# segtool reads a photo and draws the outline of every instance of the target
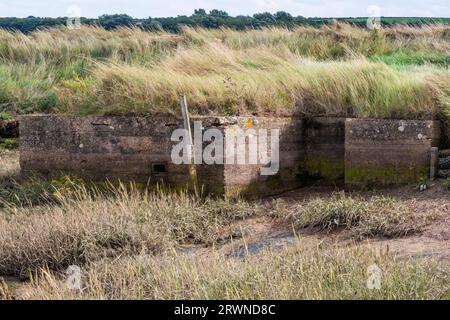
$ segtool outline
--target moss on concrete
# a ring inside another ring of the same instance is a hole
[[[274,176],[269,178],[265,181],[260,181],[248,184],[243,185],[239,185],[227,186],[225,189],[225,197],[232,198],[243,196],[250,198],[254,198],[269,195],[273,195],[296,189],[304,185],[301,180],[282,181],[284,180],[278,176]]]
[[[390,167],[374,168],[347,168],[345,171],[345,182],[346,186],[367,189],[375,187],[380,187],[397,186],[416,183],[420,180],[426,178],[428,175],[429,167],[400,167],[388,166]]]
[[[298,177],[305,183],[334,184],[341,184],[344,182],[345,168],[345,162],[342,160],[331,160],[308,157],[292,170],[292,174],[297,177]]]

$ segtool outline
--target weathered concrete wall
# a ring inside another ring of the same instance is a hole
[[[251,142],[249,138],[244,141],[239,141],[236,137],[236,133],[238,129],[255,129],[256,133],[260,129],[266,129],[268,138],[267,141],[267,156],[272,159],[271,140],[270,138],[272,129],[279,129],[279,170],[277,174],[273,175],[261,175],[261,170],[269,165],[259,164],[225,164],[224,168],[225,188],[225,194],[229,196],[234,196],[239,194],[248,196],[274,194],[293,189],[303,185],[304,181],[297,174],[297,168],[301,165],[305,155],[304,143],[305,139],[303,129],[304,120],[297,118],[270,118],[254,117],[250,118],[238,117],[226,125],[225,143],[233,141],[235,146],[234,151],[237,155],[238,150],[245,150],[247,159],[246,163],[249,163],[248,159]],[[254,149],[261,151],[258,144]]]
[[[203,121],[203,131],[213,127],[224,134],[225,144],[234,139],[238,129],[267,129],[269,136],[272,129],[280,129],[280,168],[276,175],[261,176],[261,170],[268,165],[258,164],[204,164],[196,166],[199,184],[203,186],[205,192],[233,196],[274,194],[306,185],[334,185],[364,188],[415,183],[422,177],[428,175],[430,163],[430,148],[438,144],[439,136],[439,125],[432,121],[414,121],[326,118],[302,119],[298,118],[230,117],[206,117],[194,119]],[[182,121],[176,117],[163,115],[148,117],[124,116],[53,116],[26,116],[21,119],[20,131],[21,139],[20,149],[22,174],[26,176],[38,174],[48,177],[68,174],[95,181],[113,180],[134,181],[152,184],[158,182],[177,187],[184,187],[190,183],[189,165],[174,165],[171,160],[171,152],[175,142],[171,141],[172,131],[183,126]],[[239,143],[236,139],[235,149],[244,148],[248,156],[251,138]]]
[[[417,183],[419,179],[428,177],[430,166],[430,157],[431,147],[438,145],[440,136],[438,123],[433,121],[354,119],[346,119],[345,151],[345,184],[349,187],[364,188],[381,187]]]
[[[325,118],[314,118],[305,120],[304,126],[305,148],[306,155],[299,169],[301,176],[308,184],[323,185],[330,185],[343,186],[344,182],[345,170],[344,162],[345,154],[345,118],[338,118],[329,117]]]
[[[174,143],[169,140],[174,129],[182,128],[182,121],[178,118],[166,116],[144,117],[66,116],[26,116],[21,119],[21,166],[24,177],[36,174],[47,176],[57,176],[64,173],[95,181],[110,180],[132,180],[144,183],[162,182],[169,185],[182,186],[190,182],[188,165],[176,165],[171,162],[170,154]],[[250,138],[242,142],[235,140],[235,151],[243,147],[247,155],[246,165],[235,162],[231,164],[197,165],[198,180],[206,192],[230,195],[244,194],[248,195],[271,194],[277,193],[313,183],[334,184],[343,177],[344,145],[343,119],[324,119],[308,120],[297,118],[229,117],[194,118],[203,122],[203,131],[212,128],[219,129],[224,135],[225,142],[235,138],[236,130],[265,129],[270,137],[271,129],[280,129],[280,147],[279,172],[275,175],[261,175],[261,169],[268,165],[256,164],[248,164]],[[155,166],[165,166],[165,172],[155,172]],[[270,138],[267,140],[269,148],[268,157],[271,157]]]
[[[63,173],[95,181],[102,181],[106,179],[128,181],[132,180],[143,183],[152,183],[161,182],[175,186],[185,186],[190,182],[188,165],[174,165],[171,160],[171,151],[174,143],[170,140],[173,129],[182,128],[182,121],[176,118],[166,116],[144,117],[64,116],[26,116],[21,119],[20,135],[21,139],[20,150],[20,162],[23,176],[28,176],[36,174],[47,176],[57,176]],[[214,166],[198,166],[198,181],[216,192],[223,190],[223,170]],[[205,123],[212,123],[211,119],[206,119]]]
[[[237,141],[232,133],[239,128],[267,129],[269,137],[272,129],[280,129],[279,146],[279,172],[275,175],[261,175],[261,169],[268,166],[262,165],[225,165],[224,175],[225,179],[225,193],[230,196],[238,194],[255,195],[274,194],[308,185],[344,185],[344,154],[345,118],[315,118],[311,119],[291,118],[268,118],[256,117],[250,118],[238,117],[234,122],[227,125],[228,133],[225,138]],[[242,147],[249,151],[249,141],[246,141]],[[236,142],[236,150],[242,146]]]

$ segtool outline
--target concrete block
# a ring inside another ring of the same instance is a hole
[[[439,140],[439,126],[437,122],[431,121],[409,120],[352,119],[346,119],[345,148],[345,185],[351,188],[368,188],[394,186],[415,183],[420,179],[428,177],[430,168],[430,153],[431,147],[436,146]]]

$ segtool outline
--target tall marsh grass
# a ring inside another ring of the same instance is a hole
[[[149,33],[137,28],[120,28],[114,31],[108,31],[99,27],[84,27],[72,30],[64,28],[56,28],[40,30],[27,35],[19,32],[12,32],[0,29],[0,60],[5,61],[23,63],[44,63],[60,66],[81,58],[106,59],[113,57],[129,62],[150,60],[159,55],[164,55],[169,51],[176,47],[183,37],[160,32]]]
[[[432,117],[449,111],[449,86],[450,30],[448,25],[424,26],[420,28],[395,27],[377,31],[371,31],[342,24],[318,28],[300,27],[294,29],[268,28],[257,30],[237,31],[226,29],[211,30],[186,28],[178,35],[161,32],[151,33],[126,27],[112,32],[94,27],[84,27],[78,30],[54,29],[36,31],[28,35],[0,30],[0,110],[16,113],[46,112],[85,113],[175,112],[179,94],[187,94],[193,112],[200,114],[279,114],[342,115],[360,117]]]
[[[361,59],[344,62],[329,61],[321,62],[303,58],[282,47],[274,48],[257,48],[240,51],[230,49],[220,44],[211,44],[199,49],[181,50],[175,55],[161,61],[156,67],[148,68],[124,64],[96,64],[92,88],[81,100],[79,95],[74,97],[70,92],[64,91],[66,112],[79,113],[84,100],[90,102],[88,112],[101,113],[154,112],[176,112],[180,92],[188,96],[190,109],[194,114],[235,114],[318,115],[387,118],[432,118],[437,114],[449,108],[445,84],[450,82],[450,72],[432,67],[417,67],[412,70],[397,70],[380,63],[376,63]]]
[[[26,277],[43,266],[53,270],[60,270],[72,264],[82,265],[103,258],[144,253],[151,254],[161,253],[180,243],[212,243],[217,240],[223,227],[232,221],[255,215],[258,211],[258,205],[238,200],[199,199],[185,193],[169,194],[158,191],[153,192],[141,191],[132,186],[126,187],[122,185],[117,187],[111,185],[107,191],[89,190],[84,187],[55,190],[56,203],[52,202],[34,207],[22,207],[12,204],[0,210],[0,275]]]
[[[332,26],[324,26],[320,28],[316,28],[309,26],[299,27],[294,29],[272,28],[265,28],[243,32],[226,29],[203,29],[183,28],[184,34],[197,43],[208,43],[213,39],[221,42],[231,49],[240,50],[263,46],[268,47],[286,46],[293,53],[321,60],[332,60],[351,59],[360,56],[370,57],[377,55],[390,55],[394,53],[423,53],[425,61],[428,54],[434,53],[448,56],[450,51],[450,27],[446,25],[425,25],[421,27],[397,26],[380,30],[370,30],[354,27],[348,24],[337,23]]]
[[[37,299],[276,299],[439,299],[448,298],[449,282],[449,271],[448,267],[420,260],[401,260],[388,253],[363,247],[318,246],[313,248],[303,246],[300,242],[291,248],[286,248],[279,251],[266,251],[259,255],[247,257],[243,259],[228,258],[218,254],[201,257],[183,254],[168,254],[158,257],[139,256],[111,261],[106,260],[98,262],[83,274],[82,283],[82,290],[71,290],[66,287],[64,279],[44,270],[33,280],[33,284],[27,291],[26,298]],[[367,286],[367,268],[376,263],[382,272],[380,289],[369,290]]]

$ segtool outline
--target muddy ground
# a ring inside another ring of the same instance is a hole
[[[450,264],[450,192],[441,179],[430,183],[429,189],[424,191],[417,191],[414,186],[403,187],[391,190],[383,190],[364,192],[347,192],[347,194],[369,197],[376,195],[390,196],[399,199],[413,210],[436,216],[420,233],[400,238],[374,238],[365,240],[359,244],[376,247],[393,252],[399,256],[429,258],[443,263]],[[296,241],[301,241],[303,245],[310,246],[343,244],[355,244],[347,230],[337,230],[330,232],[311,229],[295,229],[288,223],[283,223],[278,219],[267,217],[256,217],[235,223],[224,230],[224,238],[214,249],[230,256],[243,256],[247,254],[256,254],[267,248],[277,249],[292,244]],[[289,209],[289,204],[294,204],[311,198],[328,198],[335,192],[343,192],[332,188],[316,187],[308,187],[263,200],[264,204],[273,209],[273,201],[281,200]],[[211,248],[198,246],[185,246],[180,248],[181,251],[193,251],[199,254],[209,254]]]

